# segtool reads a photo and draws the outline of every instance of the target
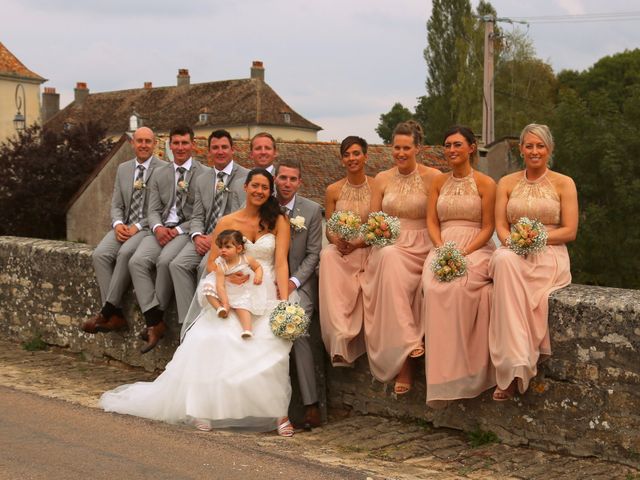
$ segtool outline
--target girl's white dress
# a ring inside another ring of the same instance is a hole
[[[208,420],[213,428],[239,427],[259,431],[268,431],[277,428],[277,419],[287,415],[291,392],[289,373],[289,354],[292,342],[275,337],[269,328],[269,313],[278,303],[276,291],[274,269],[275,235],[268,233],[258,238],[255,243],[247,241],[247,253],[261,263],[264,271],[262,287],[266,290],[265,314],[253,319],[253,338],[249,340],[241,339],[241,325],[232,311],[227,319],[220,319],[206,300],[199,316],[187,332],[183,341],[161,375],[152,382],[141,382],[121,386],[102,395],[100,405],[105,410],[175,423],[189,422],[194,418]]]
[[[229,303],[232,308],[238,308],[247,310],[256,315],[263,315],[268,310],[267,291],[263,286],[264,282],[260,285],[253,284],[255,274],[248,264],[244,254],[239,256],[239,263],[230,267],[222,257],[215,258],[215,262],[218,268],[221,269],[225,276],[225,286]],[[201,282],[198,289],[198,300],[202,308],[208,302],[205,296],[213,296],[219,299],[217,291],[216,276],[216,272],[210,272]],[[249,280],[241,285],[236,285],[226,280],[227,276],[240,272],[249,276]]]

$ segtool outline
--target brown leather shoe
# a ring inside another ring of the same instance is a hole
[[[164,336],[166,329],[164,322],[160,322],[160,323],[154,326],[148,327],[147,331],[148,333],[148,343],[139,351],[143,354],[147,353],[153,349]]]
[[[305,406],[305,414],[303,424],[303,429],[306,431],[311,431],[312,428],[320,427],[322,423],[321,420],[320,410],[318,404],[314,404]]]
[[[118,314],[113,314],[105,323],[101,323],[96,326],[97,332],[106,332],[124,330],[128,330],[128,325],[126,319]]]
[[[138,335],[138,337],[139,339],[145,341],[143,342],[148,342],[149,339],[148,328],[150,328],[145,326],[143,330],[142,329]]]
[[[101,314],[103,313],[99,313],[94,316],[82,324],[81,329],[85,332],[90,334],[94,334],[99,331],[98,326],[105,324],[108,320]]]

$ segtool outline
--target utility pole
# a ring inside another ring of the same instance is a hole
[[[483,87],[483,114],[482,137],[482,142],[485,146],[491,143],[495,140],[495,123],[494,118],[495,114],[494,99],[494,40],[499,37],[494,33],[495,22],[501,22],[527,24],[527,22],[519,21],[515,21],[508,18],[497,18],[492,15],[477,16],[485,25],[484,48]]]
[[[483,144],[487,145],[494,141],[495,137],[494,126],[494,25],[496,20],[493,15],[487,15],[480,18],[485,23],[484,50],[483,87],[483,109],[482,140]]]

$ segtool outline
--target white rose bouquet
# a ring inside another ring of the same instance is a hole
[[[271,330],[275,336],[292,341],[301,336],[306,336],[310,324],[309,319],[304,310],[300,305],[286,301],[282,301],[277,305],[275,309],[271,312],[269,322]]]

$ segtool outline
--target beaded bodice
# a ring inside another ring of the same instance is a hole
[[[406,175],[401,174],[395,167],[392,176],[385,189],[382,204],[382,210],[387,213],[401,218],[414,219],[426,219],[427,192],[422,179],[417,169]]]
[[[481,198],[475,181],[473,171],[468,175],[461,178],[455,177],[450,173],[441,189],[438,197],[437,204],[438,220],[442,222],[453,220],[464,220],[476,222],[482,222],[482,216]]]
[[[365,182],[359,185],[353,185],[346,181],[343,185],[336,203],[336,211],[351,211],[360,215],[363,222],[367,219],[370,210],[371,192],[370,186],[368,180],[365,180]]]
[[[546,172],[542,176],[535,180],[528,180],[525,171],[522,177],[515,186],[512,191],[507,204],[507,219],[510,224],[515,223],[521,217],[525,216],[531,219],[536,219],[546,225],[560,225],[560,220],[561,206],[559,197],[554,187],[551,183]]]

